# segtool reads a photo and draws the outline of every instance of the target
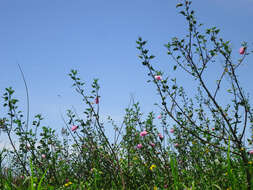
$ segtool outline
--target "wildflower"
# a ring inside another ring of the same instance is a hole
[[[174,133],[174,129],[172,129],[174,128],[170,129],[170,133]]]
[[[243,151],[244,151],[244,150],[243,146],[240,150]]]
[[[251,161],[249,161],[248,164],[251,164],[249,165],[253,164],[253,162]]]
[[[155,147],[155,144],[151,142],[150,145],[153,147]]]
[[[245,47],[241,47],[239,50],[239,52],[241,55],[245,53],[245,49],[247,49]]]
[[[71,129],[73,132],[77,130],[78,128],[78,126],[73,125]]]
[[[156,78],[154,79],[158,80],[162,80],[162,77],[159,75],[158,75],[154,77]]]
[[[176,147],[179,147],[179,144],[177,143],[173,145]]]
[[[253,154],[253,150],[250,150],[249,153],[250,154],[252,155]]]
[[[69,183],[65,183],[64,186],[67,187],[73,183],[71,182],[67,182]]]
[[[159,133],[158,135],[161,141],[162,139],[163,141],[163,137],[164,138],[162,134]]]
[[[216,128],[212,128],[212,131],[216,130],[214,129]]]
[[[95,104],[99,104],[99,100],[98,95],[95,99]]]
[[[47,157],[45,156],[47,155],[43,154],[41,156],[43,159]]]
[[[160,115],[158,115],[157,118],[160,119],[163,117]]]
[[[158,190],[158,187],[156,186],[154,186],[154,190]]]
[[[154,164],[153,163],[150,167],[151,172],[154,168],[156,168],[156,165]]]
[[[144,130],[144,132],[143,130],[140,134],[141,137],[142,135],[142,137],[147,135],[148,133],[148,132]]]
[[[144,146],[142,144],[138,144],[137,147],[139,149],[140,149]]]

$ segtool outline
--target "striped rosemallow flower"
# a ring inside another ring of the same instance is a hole
[[[159,136],[160,140],[163,140],[164,137],[163,136],[160,132],[158,135],[158,138]]]
[[[170,129],[170,133],[174,133],[175,130],[172,128]]]
[[[158,115],[157,118],[160,119],[163,117],[160,115]]]
[[[155,78],[157,80],[162,80],[162,79],[161,75],[156,75]]]
[[[140,135],[141,136],[143,137],[147,135],[149,133],[145,130],[141,132]]]
[[[96,97],[95,100],[95,104],[99,104],[99,97]]]
[[[179,147],[179,144],[177,143],[173,145],[176,147]]]
[[[140,149],[144,146],[142,144],[138,144],[137,147],[139,149]]]
[[[78,126],[74,125],[73,125],[71,129],[72,131],[73,132],[77,130],[78,128]]]
[[[251,156],[253,154],[253,150],[250,150],[249,153]]]
[[[40,156],[44,159],[47,157],[45,156],[47,155],[43,154]]]
[[[247,49],[245,47],[241,47],[239,50],[239,52],[241,55],[245,53],[245,49]]]
[[[150,141],[150,146],[155,147],[155,144],[151,142]]]

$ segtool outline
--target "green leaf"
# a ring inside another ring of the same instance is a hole
[[[180,11],[180,14],[184,15],[185,17],[186,15],[184,11]]]
[[[176,6],[176,8],[183,6],[183,4],[182,3],[178,3]]]
[[[148,58],[151,59],[156,58],[154,57],[156,56],[152,55]]]

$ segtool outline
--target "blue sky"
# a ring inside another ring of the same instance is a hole
[[[166,54],[166,50],[163,45],[175,36],[182,37],[186,32],[185,22],[175,7],[178,1],[164,0],[130,0],[126,1],[118,0],[35,0],[0,0],[0,91],[2,95],[5,87],[12,86],[16,91],[16,97],[21,100],[20,106],[25,109],[25,90],[20,73],[18,69],[17,62],[21,65],[26,77],[30,95],[30,109],[32,117],[37,113],[42,113],[46,119],[44,123],[58,129],[63,126],[59,110],[63,112],[72,105],[81,110],[80,99],[71,86],[72,82],[67,75],[72,68],[79,70],[81,77],[87,85],[91,84],[93,78],[99,78],[101,86],[101,112],[103,116],[110,115],[115,121],[120,121],[128,104],[131,93],[140,104],[144,113],[159,110],[152,104],[159,101],[152,85],[147,83],[146,69],[142,65],[137,56],[138,53],[135,42],[139,36],[148,41],[151,52],[158,57],[153,61],[159,67],[165,69],[172,63]],[[238,58],[238,50],[242,41],[248,41],[252,48],[253,39],[252,10],[253,0],[194,0],[193,7],[199,20],[209,26],[216,26],[221,29],[221,35],[226,39],[231,41],[235,57]],[[246,64],[242,66],[240,71],[242,84],[249,93],[253,94],[251,74],[253,68],[252,55]],[[190,90],[192,83],[183,74],[178,73],[177,78]]]

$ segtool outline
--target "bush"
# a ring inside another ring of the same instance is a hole
[[[151,62],[155,58],[146,47],[147,42],[139,38],[136,44],[140,52],[139,57],[147,69],[150,80],[155,86],[161,103],[156,105],[162,110],[158,118],[161,122],[161,127],[155,126],[154,121],[156,114],[150,112],[145,120],[138,102],[132,100],[130,105],[125,111],[125,115],[121,126],[117,126],[109,116],[108,121],[114,128],[115,140],[109,139],[105,134],[104,122],[100,118],[99,106],[100,99],[98,79],[94,79],[91,92],[88,93],[85,84],[80,78],[76,70],[71,70],[69,75],[73,82],[73,87],[82,98],[85,108],[83,117],[79,116],[73,109],[67,110],[66,115],[68,119],[65,123],[65,127],[61,132],[62,141],[53,129],[42,125],[43,119],[42,115],[36,115],[30,126],[29,119],[29,110],[26,120],[18,107],[18,100],[14,98],[14,90],[10,87],[5,89],[3,97],[6,114],[0,120],[1,131],[7,134],[12,150],[2,149],[0,156],[0,189],[7,189],[248,189],[252,189],[252,157],[253,151],[248,148],[252,143],[252,138],[248,138],[246,132],[252,133],[253,114],[249,101],[239,82],[237,71],[250,52],[245,41],[240,49],[241,58],[237,61],[232,60],[232,50],[229,42],[222,39],[219,35],[220,30],[215,27],[203,29],[203,25],[197,22],[194,11],[190,7],[192,1],[184,0],[176,6],[185,18],[188,26],[188,33],[183,39],[175,37],[165,45],[168,54],[175,62],[173,70],[179,69],[195,79],[197,92],[193,99],[187,95],[183,87],[178,84],[176,78],[171,77],[165,72],[155,69]],[[218,78],[214,90],[207,85],[206,73],[209,65],[215,64],[217,59],[224,61],[221,70],[217,70]],[[19,147],[15,146],[12,140],[17,137],[19,141]],[[228,84],[222,85],[226,76],[229,80]],[[224,104],[224,94],[230,103]],[[246,136],[247,142],[243,141]],[[229,86],[229,89],[223,88]]]

